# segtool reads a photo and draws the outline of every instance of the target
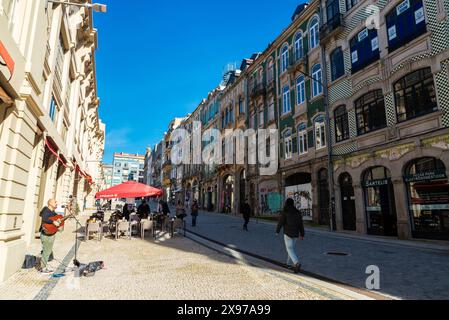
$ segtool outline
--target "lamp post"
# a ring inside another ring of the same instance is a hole
[[[319,83],[323,89],[324,106],[325,112],[326,125],[327,129],[326,132],[328,156],[328,180],[329,186],[329,209],[330,227],[331,231],[336,231],[335,201],[334,183],[333,164],[333,155],[331,131],[330,114],[329,110],[327,81],[323,82],[317,79],[303,71],[299,71],[301,74],[315,82]],[[323,47],[322,49],[323,64],[322,68],[323,78],[327,79],[325,59],[325,51]]]
[[[105,13],[107,12],[107,7],[105,4],[93,3],[76,3],[68,1],[52,0],[46,0],[46,8],[48,5],[48,3],[60,4],[65,5],[69,5],[91,9],[96,12]]]

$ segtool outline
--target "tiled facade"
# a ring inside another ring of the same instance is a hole
[[[184,173],[183,186],[199,185],[198,197],[203,208],[219,212],[239,214],[239,205],[247,197],[255,214],[269,215],[277,213],[285,197],[293,197],[307,219],[325,225],[333,224],[336,230],[409,238],[449,239],[448,128],[449,89],[448,78],[449,39],[448,0],[381,0],[377,1],[317,0],[297,8],[290,24],[263,52],[246,59],[230,79],[199,105],[195,112],[186,119],[188,124],[199,114],[203,125],[202,132],[213,126],[225,134],[226,129],[260,129],[275,128],[279,130],[279,174],[263,177],[258,166],[237,164],[204,165],[202,172]],[[218,99],[219,111],[210,116],[209,110],[213,99]],[[223,144],[223,151],[231,147]]]

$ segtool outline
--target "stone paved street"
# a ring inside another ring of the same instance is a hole
[[[355,236],[329,232],[315,229],[306,229],[306,240],[299,244],[300,257],[304,270],[360,288],[364,288],[367,277],[365,273],[367,266],[374,265],[380,267],[381,277],[381,293],[404,299],[449,299],[449,278],[447,274],[449,263],[449,244],[438,242],[398,241],[400,240],[365,236]],[[188,229],[221,243],[237,247],[242,250],[285,263],[287,258],[282,237],[275,237],[275,224],[268,222],[261,222],[251,221],[249,228],[250,232],[243,232],[242,227],[243,222],[241,218],[223,215],[201,213],[198,219],[198,227],[191,228],[188,223]],[[324,255],[328,252],[346,252],[349,256],[334,256]]]
[[[67,273],[65,277],[54,279],[39,274],[34,270],[22,270],[6,282],[0,285],[0,299],[46,299],[93,300],[124,299],[128,300],[151,299],[189,300],[194,299],[244,300],[249,299],[283,299],[292,300],[305,299],[309,300],[322,299],[364,299],[368,297],[302,276],[294,275],[276,267],[252,264],[231,257],[205,247],[187,238],[176,236],[175,238],[161,237],[157,242],[151,239],[141,240],[139,238],[114,240],[105,237],[102,242],[91,240],[80,244],[78,259],[84,263],[100,260],[105,261],[106,269],[100,271],[93,277],[75,278],[72,272]],[[69,222],[64,233],[59,235],[55,247],[55,257],[70,265],[73,259],[74,231],[74,224]],[[40,246],[36,243],[34,252],[29,253],[37,254]],[[58,266],[58,262],[54,261],[52,266]]]

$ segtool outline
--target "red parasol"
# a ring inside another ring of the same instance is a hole
[[[133,181],[130,181],[125,183],[115,186],[111,188],[97,193],[96,195],[96,199],[109,199],[132,198],[155,197],[163,196],[163,191],[150,186],[138,183]]]

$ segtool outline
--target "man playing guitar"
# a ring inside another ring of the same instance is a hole
[[[61,231],[62,223],[63,225],[62,217],[58,216],[55,211],[57,208],[57,202],[54,198],[48,201],[48,205],[41,211],[40,215],[42,219],[41,228],[41,237],[40,235],[42,246],[42,257],[40,265],[40,272],[44,274],[49,274],[55,272],[52,270],[48,267],[48,261],[51,254],[53,250],[53,247],[56,236],[57,231]],[[57,230],[56,232],[52,230]]]

